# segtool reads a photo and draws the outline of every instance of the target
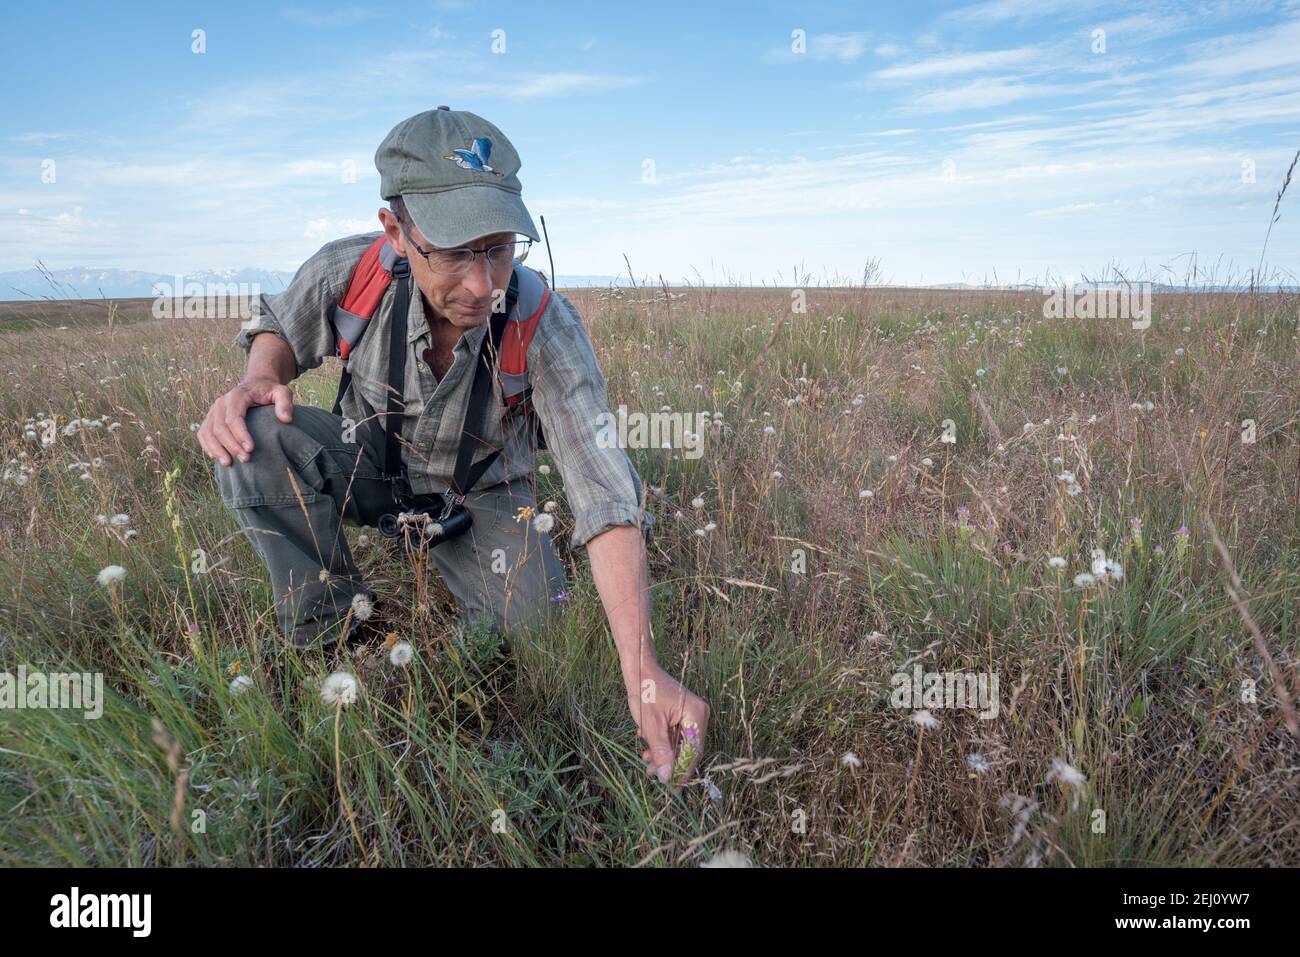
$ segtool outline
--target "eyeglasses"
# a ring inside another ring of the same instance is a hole
[[[406,235],[407,240],[413,248],[423,256],[433,272],[445,275],[462,275],[469,271],[478,255],[484,255],[493,269],[503,269],[509,266],[516,260],[522,261],[526,258],[533,241],[526,238],[493,245],[483,250],[476,250],[465,247],[425,250]]]

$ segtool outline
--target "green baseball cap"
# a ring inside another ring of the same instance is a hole
[[[472,113],[440,106],[402,121],[389,132],[375,154],[375,164],[381,176],[381,195],[386,201],[400,196],[419,231],[436,247],[457,247],[489,234],[511,232],[541,239],[521,197],[522,187],[517,174],[522,163],[514,147],[495,125]]]

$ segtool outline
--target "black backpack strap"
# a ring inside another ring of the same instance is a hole
[[[347,391],[350,386],[351,379],[350,370],[345,367],[340,375],[336,396],[332,412],[335,415],[342,415],[342,400]]]
[[[500,346],[508,320],[515,308],[518,293],[516,277],[512,274],[504,313],[494,312],[490,317],[488,334],[484,336],[475,368],[474,375],[449,495],[456,503],[460,503],[502,452],[494,448],[487,457],[471,465],[478,444],[486,444],[483,423],[490,404]]]
[[[383,473],[391,480],[401,474],[400,438],[405,408],[404,395],[407,337],[407,321],[410,298],[411,279],[408,260],[398,259],[392,271],[392,276],[397,285],[391,319],[387,403],[384,423],[385,441],[383,457]]]

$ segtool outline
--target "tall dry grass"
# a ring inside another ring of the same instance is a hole
[[[702,782],[674,795],[645,778],[600,605],[579,555],[562,624],[506,662],[490,637],[458,629],[438,588],[424,609],[411,563],[373,544],[356,550],[377,589],[405,605],[414,664],[362,668],[362,698],[345,710],[322,707],[317,689],[331,662],[285,652],[277,638],[262,568],[222,505],[191,429],[242,370],[232,322],[117,321],[58,330],[58,305],[38,303],[27,327],[3,336],[0,439],[9,468],[0,489],[0,656],[4,667],[105,671],[113,698],[98,722],[60,711],[0,713],[0,861],[44,864],[697,864],[730,847],[765,865],[1295,865],[1300,859],[1296,740],[1285,731],[1281,699],[1295,696],[1300,581],[1297,296],[1285,293],[1157,294],[1150,330],[1115,321],[1042,319],[1042,295],[1028,292],[808,288],[808,313],[791,315],[788,290],[638,288],[569,291],[589,324],[616,408],[711,412],[702,458],[656,449],[630,452],[654,494],[653,615],[661,659],[714,707]],[[932,708],[935,727],[890,704],[891,675],[924,669],[998,674],[998,718]],[[1274,663],[1271,670],[1228,591],[1210,520],[1239,576],[1234,588]],[[297,402],[330,406],[336,373],[327,366],[296,385]],[[569,529],[559,474],[539,478],[539,498],[561,502],[553,538],[563,547]],[[1098,547],[1123,568],[1123,577],[1076,585]],[[95,574],[110,563],[128,569],[120,586],[100,588]],[[235,696],[229,683],[242,673],[255,687]],[[207,572],[191,571],[194,549],[205,551]]]

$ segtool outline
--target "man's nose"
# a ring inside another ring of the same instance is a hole
[[[478,254],[475,258],[463,280],[463,284],[467,292],[471,293],[475,298],[480,300],[488,298],[491,294],[493,287],[493,281],[490,263],[486,255]]]

